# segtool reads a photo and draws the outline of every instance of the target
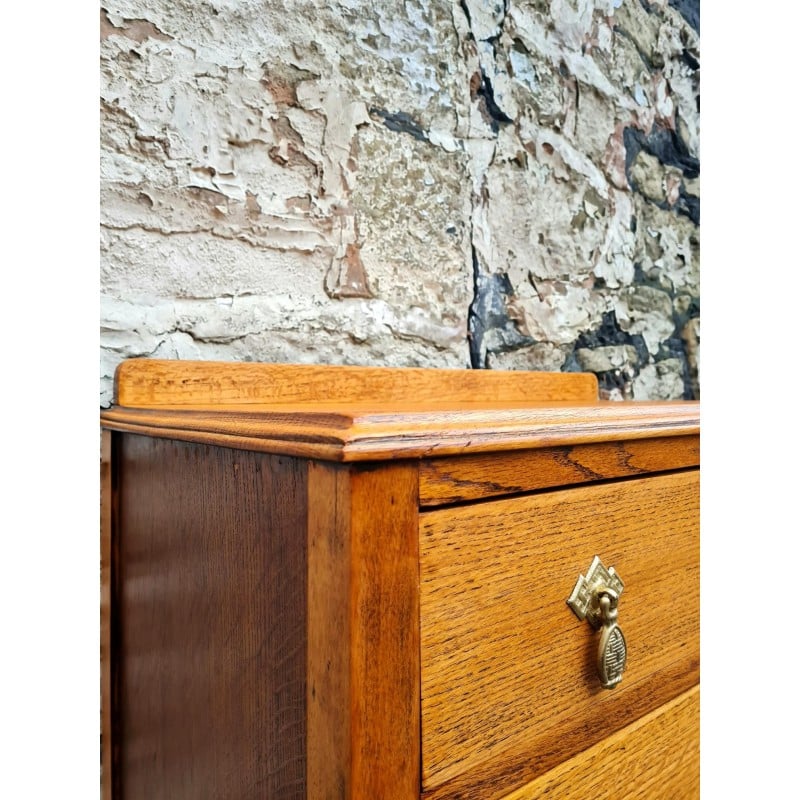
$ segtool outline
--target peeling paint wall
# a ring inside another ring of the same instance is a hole
[[[142,357],[595,371],[606,398],[699,398],[699,0],[454,0],[191,0],[105,0],[101,4],[101,405],[111,402],[113,370],[124,357]]]

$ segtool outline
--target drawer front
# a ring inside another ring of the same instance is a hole
[[[694,470],[425,512],[420,515],[420,580],[423,790],[428,797],[498,798],[627,725],[699,682],[699,471]],[[601,688],[595,668],[599,634],[576,618],[565,603],[579,575],[585,573],[594,555],[615,568],[626,584],[619,602],[619,624],[627,639],[628,661],[622,683],[612,691]]]
[[[594,746],[561,764],[505,798],[503,800],[539,800],[543,798],[562,800],[638,800],[644,796],[649,800],[693,800],[700,797],[699,777],[700,767],[699,717],[700,707],[699,687],[696,687]]]

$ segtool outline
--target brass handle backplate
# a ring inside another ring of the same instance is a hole
[[[574,613],[582,622],[585,618],[595,629],[601,629],[597,658],[598,675],[603,688],[611,689],[618,685],[621,680],[627,657],[627,649],[624,636],[617,623],[619,598],[624,588],[623,582],[612,567],[606,568],[602,563],[599,557],[595,556],[585,577],[581,574],[567,602]]]

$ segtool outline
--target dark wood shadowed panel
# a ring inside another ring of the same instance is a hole
[[[120,436],[118,557],[114,602],[117,753],[114,774],[115,800],[292,800],[305,797],[306,531],[306,463],[290,458],[130,435]]]
[[[112,463],[114,447],[112,442],[117,440],[120,434],[105,430],[101,434],[100,494],[101,530],[101,605],[100,628],[101,690],[101,788],[103,800],[109,800],[112,796],[112,768],[113,764],[112,735],[112,688],[111,665],[111,603],[112,533],[114,525],[114,511],[116,507],[112,479]]]

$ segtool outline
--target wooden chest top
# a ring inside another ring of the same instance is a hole
[[[599,403],[596,378],[592,374],[411,369],[139,360],[124,361],[116,376],[116,407],[101,413],[104,427],[255,450],[346,462],[479,453],[698,434],[700,404],[693,402]]]

